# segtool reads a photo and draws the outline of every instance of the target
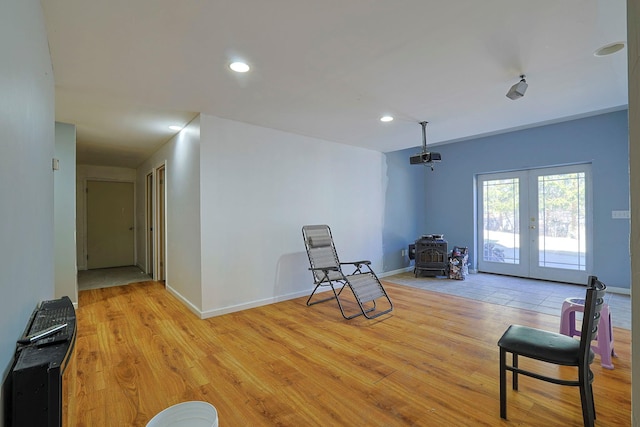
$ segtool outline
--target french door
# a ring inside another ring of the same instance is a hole
[[[479,175],[477,180],[478,208],[478,271],[549,280],[585,284],[591,268],[591,201],[590,164]]]

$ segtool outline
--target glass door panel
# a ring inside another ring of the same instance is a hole
[[[484,190],[483,208],[484,216],[484,230],[483,261],[496,261],[513,264],[519,264],[519,229],[518,225],[519,219],[519,180],[515,178],[508,179],[484,181]]]
[[[481,256],[478,262],[481,271],[515,275],[523,273],[521,259],[523,255],[521,229],[521,190],[527,187],[522,187],[523,177],[521,173],[483,175],[479,179],[479,192],[482,201],[479,210],[481,220],[479,222]]]
[[[576,166],[532,171],[531,184],[537,186],[536,192],[537,196],[534,202],[537,207],[537,231],[533,240],[536,247],[531,253],[535,256],[531,263],[531,275],[534,277],[580,283],[586,283],[587,277],[588,229],[588,211],[587,206],[589,165]],[[532,227],[536,226],[532,221]]]

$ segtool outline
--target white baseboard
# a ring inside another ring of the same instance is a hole
[[[386,272],[380,273],[381,274],[376,273],[376,275],[380,278],[402,273],[407,272],[412,272],[414,268],[413,266],[410,266],[405,268]]]
[[[631,294],[631,290],[628,288],[613,287],[607,286],[606,292],[609,293],[626,295],[630,295]]]
[[[258,307],[310,295],[312,289],[299,291],[283,295],[271,297],[230,306],[208,310],[201,310],[170,286],[166,286],[167,290],[185,305],[197,316],[201,319],[209,318]],[[402,269],[384,272],[377,275],[381,278],[401,273],[413,271],[413,267],[411,266]],[[617,294],[630,295],[630,289],[626,288],[612,287],[607,287],[607,292]],[[330,291],[328,287],[325,289],[318,289],[318,293]]]
[[[177,298],[191,311],[195,314],[202,319],[203,318],[200,309],[194,305],[192,303],[173,288],[170,286],[166,285],[166,290]]]
[[[300,297],[308,295],[311,291],[306,290],[304,291],[300,291],[284,295],[276,296],[235,305],[216,309],[208,310],[201,312],[200,317],[204,319],[230,313],[267,305]]]
[[[185,305],[196,315],[201,319],[209,318],[253,308],[271,304],[304,296],[306,296],[312,291],[306,290],[292,293],[248,302],[240,304],[209,310],[201,310],[193,304],[172,287],[168,286],[165,288]]]

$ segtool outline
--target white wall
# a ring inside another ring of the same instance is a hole
[[[76,172],[76,239],[77,269],[82,270],[87,270],[87,250],[86,227],[86,184],[88,180],[124,182],[136,183],[136,170],[131,168],[98,166],[86,165],[77,165]]]
[[[166,221],[166,288],[176,295],[196,313],[200,313],[202,306],[200,235],[200,119],[196,118],[137,169],[136,202],[136,242],[139,264],[146,266],[145,197],[146,175],[159,166],[165,163]]]
[[[202,266],[203,317],[211,316],[308,294],[312,291],[312,280],[300,230],[304,224],[327,224],[331,227],[341,260],[371,259],[374,269],[382,268],[382,229],[384,206],[384,155],[377,152],[223,119],[202,114],[201,119],[201,174]]]
[[[7,0],[2,2],[0,17],[0,246],[0,313],[0,371],[3,381],[10,367],[16,342],[23,331],[31,313],[39,301],[52,298],[54,294],[54,258],[53,173],[51,164],[54,153],[54,81],[41,5],[38,0]],[[0,391],[0,413],[3,413],[4,397]]]
[[[77,305],[77,276],[75,231],[76,227],[76,132],[75,125],[55,122],[55,157],[59,162],[59,169],[54,172],[54,218],[55,274],[55,298],[67,296]]]
[[[640,365],[638,355],[640,351],[640,201],[640,0],[628,0],[627,18],[628,44],[627,48],[628,58],[629,104],[629,127],[631,210],[631,239],[632,301],[632,354],[635,355],[632,365],[632,419],[633,426],[640,426]]]
[[[136,188],[136,242],[139,264],[146,268],[145,196],[146,176],[162,164],[166,165],[166,287],[202,318],[309,294],[312,289],[312,281],[302,240],[301,227],[306,224],[325,223],[330,224],[342,260],[370,259],[379,272],[382,265],[382,230],[385,182],[385,157],[377,152],[259,127],[202,114],[137,169]]]

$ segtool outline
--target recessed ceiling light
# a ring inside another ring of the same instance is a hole
[[[236,72],[243,73],[248,72],[250,69],[249,65],[243,62],[234,62],[229,65],[230,69]]]
[[[170,127],[169,125],[169,129],[174,131],[178,131],[182,130],[182,127],[180,126],[175,125],[171,125]]]
[[[619,51],[623,49],[626,43],[622,42],[615,42],[602,47],[598,49],[594,52],[594,56],[600,57],[610,55]]]
[[[395,119],[391,116],[385,115],[386,116],[382,116],[380,119],[381,122],[390,122],[394,120]]]

